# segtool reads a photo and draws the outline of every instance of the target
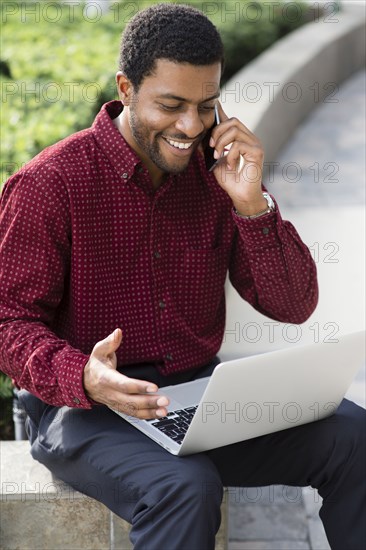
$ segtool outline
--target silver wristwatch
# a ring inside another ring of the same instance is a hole
[[[257,213],[253,215],[244,215],[240,214],[235,208],[235,213],[240,217],[247,219],[254,219],[275,211],[275,204],[272,198],[268,193],[264,192],[263,193],[263,197],[266,199],[267,203],[267,208],[264,210]]]

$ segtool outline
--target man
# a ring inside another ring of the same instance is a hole
[[[228,118],[218,100],[223,58],[222,42],[215,28],[197,9],[171,4],[160,4],[140,12],[130,22],[123,36],[117,81],[119,100],[104,105],[92,126],[43,151],[7,182],[2,196],[0,226],[1,279],[0,302],[1,368],[31,393],[25,394],[33,456],[72,486],[97,498],[132,525],[130,536],[136,550],[212,550],[219,523],[222,486],[258,486],[275,483],[317,487],[324,500],[321,514],[332,549],[357,550],[364,544],[363,409],[345,400],[331,422],[322,421],[180,459],[170,454],[108,410],[107,404],[140,418],[156,418],[167,414],[168,398],[155,395],[157,388],[209,375],[216,364],[225,322],[224,284],[227,271],[240,295],[266,316],[285,322],[300,323],[308,318],[317,304],[316,271],[309,252],[290,223],[282,220],[278,207],[261,189],[263,151],[257,138],[238,119]],[[210,146],[219,162],[211,173],[206,169],[203,153]],[[221,122],[214,127],[216,105]]]

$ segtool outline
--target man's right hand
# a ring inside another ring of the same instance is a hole
[[[158,391],[158,387],[151,382],[130,378],[117,371],[117,360],[115,352],[122,342],[122,330],[117,328],[107,337],[96,344],[85,367],[83,377],[84,389],[89,398],[99,403],[104,404],[128,415],[143,419],[148,419],[165,416],[167,412],[166,407],[170,401],[163,395],[148,395]]]

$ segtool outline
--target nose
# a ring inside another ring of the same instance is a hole
[[[200,135],[204,131],[205,127],[196,109],[191,109],[193,110],[188,110],[184,113],[182,113],[176,122],[175,126],[177,130],[184,134],[189,138],[193,139]]]

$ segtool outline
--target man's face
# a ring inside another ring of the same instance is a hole
[[[162,173],[179,173],[186,168],[194,151],[214,122],[214,107],[218,97],[221,71],[220,63],[207,66],[195,66],[188,64],[179,64],[163,59],[157,61],[154,73],[143,80],[137,93],[132,92],[127,112],[130,135],[125,137],[129,143],[147,166],[150,171],[157,174]]]

